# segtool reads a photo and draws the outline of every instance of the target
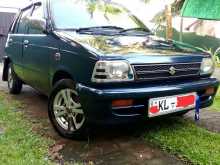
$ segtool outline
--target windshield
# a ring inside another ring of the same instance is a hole
[[[110,3],[105,2],[107,1],[101,0],[90,0],[92,1],[86,0],[53,0],[51,4],[51,7],[53,19],[55,26],[55,28],[60,29],[78,29],[83,28],[105,26],[113,27],[117,27],[125,29],[132,29],[137,28],[148,29],[138,18],[131,14],[128,10],[121,6],[116,4]]]

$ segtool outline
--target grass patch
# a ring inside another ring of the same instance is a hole
[[[220,69],[220,63],[216,63],[216,67],[219,67]]]
[[[194,164],[199,164],[203,165],[210,164],[220,164],[220,134],[210,132],[202,128],[198,127],[192,122],[187,120],[176,118],[167,119],[162,121],[158,121],[152,124],[154,127],[148,130],[148,132],[145,136],[146,140],[154,144],[159,145],[162,149],[167,150],[173,154],[177,155],[179,157],[189,161]]]
[[[220,111],[220,89],[219,89],[216,96],[214,103],[212,107],[214,110]]]
[[[21,112],[16,112],[20,103],[16,102],[10,102],[4,101],[3,102],[4,98],[1,94],[0,97],[0,128],[4,130],[4,134],[0,134],[0,160],[1,164],[8,165],[31,165],[29,164],[37,165],[52,164],[48,159],[47,154],[48,156],[48,147],[52,144],[52,140],[47,139],[40,136],[32,132],[31,126],[32,127],[31,123],[26,120]]]

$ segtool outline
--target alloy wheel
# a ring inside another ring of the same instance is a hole
[[[76,91],[72,89],[66,88],[68,89],[63,89],[58,92],[55,97],[53,104],[53,109],[55,118],[58,123],[61,127],[67,131],[72,132],[73,132],[81,128],[83,125],[85,121],[85,116],[81,105],[79,101],[79,97]]]

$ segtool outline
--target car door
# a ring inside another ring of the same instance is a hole
[[[26,68],[24,72],[25,79],[27,80],[30,85],[44,93],[48,93],[50,89],[49,90],[50,84],[50,77],[49,73],[51,61],[51,58],[59,51],[56,40],[54,39],[52,35],[43,32],[37,29],[32,28],[34,27],[29,27],[28,30],[28,34],[24,36],[23,60],[26,67]],[[32,17],[41,17],[41,18],[46,20],[43,6],[39,6],[35,6],[33,10]]]
[[[24,79],[23,72],[24,67],[23,62],[23,38],[25,34],[27,31],[27,27],[26,20],[25,22],[26,17],[30,15],[32,10],[31,8],[25,10],[20,13],[12,26],[8,35],[7,42],[6,41],[5,51],[7,55],[8,56],[9,56],[13,64],[14,69],[19,78]]]

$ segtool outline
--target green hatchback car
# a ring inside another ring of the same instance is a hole
[[[10,29],[5,49],[7,55],[4,59],[3,80],[8,82],[9,91],[13,94],[20,94],[23,84],[28,84],[49,97],[48,109],[49,117],[54,127],[62,136],[72,138],[80,138],[84,136],[87,127],[94,123],[111,124],[118,124],[134,122],[160,116],[175,115],[181,115],[198,107],[202,108],[212,105],[219,83],[216,79],[211,77],[214,70],[214,64],[210,54],[185,44],[173,41],[168,41],[154,36],[144,23],[122,5],[108,1],[100,0],[96,1],[78,0],[46,0],[35,2],[21,10]]]

